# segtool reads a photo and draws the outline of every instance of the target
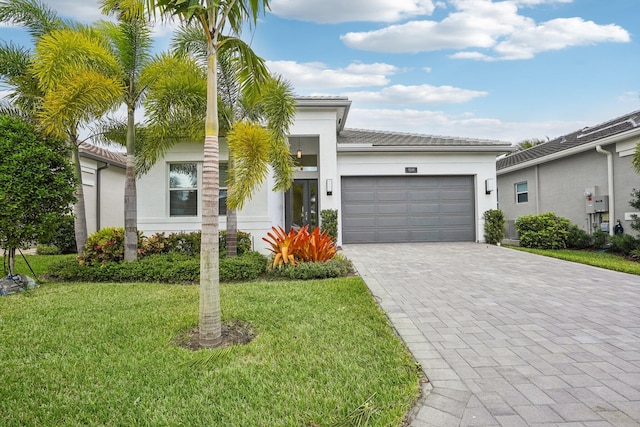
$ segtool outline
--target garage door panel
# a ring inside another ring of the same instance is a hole
[[[392,242],[475,241],[475,197],[474,180],[472,176],[401,176],[399,177],[343,177],[342,182],[342,209],[343,239],[345,243]]]

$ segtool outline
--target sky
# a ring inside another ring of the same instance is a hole
[[[528,139],[551,139],[640,109],[640,24],[637,0],[271,0],[271,9],[254,27],[246,29],[242,36],[267,63],[269,69],[290,81],[297,96],[347,96],[353,103],[345,126],[351,128],[509,141],[515,143]],[[101,18],[97,0],[46,0],[48,5],[62,15],[85,23]],[[31,45],[23,29],[0,26],[0,40]],[[158,25],[155,32],[158,52],[168,47],[173,26]]]

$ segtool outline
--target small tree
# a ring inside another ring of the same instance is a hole
[[[9,275],[14,276],[15,250],[36,241],[40,236],[53,233],[61,216],[70,212],[75,199],[74,194],[75,179],[73,170],[68,160],[68,153],[63,141],[43,137],[32,124],[16,117],[0,116],[0,182],[0,239],[0,246],[9,253]]]

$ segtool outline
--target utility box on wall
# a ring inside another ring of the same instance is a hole
[[[598,196],[593,198],[593,209],[595,213],[599,213],[608,212],[609,210],[609,197],[605,195],[606,196]]]

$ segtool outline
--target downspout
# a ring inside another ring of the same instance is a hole
[[[540,191],[539,170],[539,165],[535,165],[535,190],[536,194],[535,199],[535,210],[536,214],[540,214]]]
[[[612,236],[614,235],[615,210],[614,184],[613,165],[613,156],[611,152],[604,150],[600,145],[596,145],[596,151],[599,153],[607,156],[607,166],[608,182],[609,204],[609,235]]]
[[[101,228],[101,176],[100,172],[105,169],[109,167],[109,163],[105,163],[105,165],[96,169],[96,231],[99,231]]]

